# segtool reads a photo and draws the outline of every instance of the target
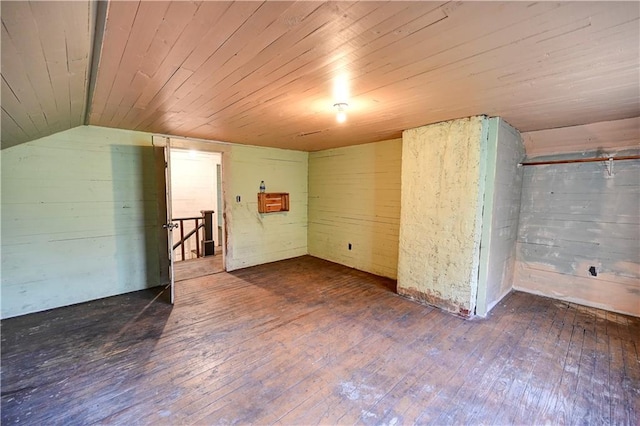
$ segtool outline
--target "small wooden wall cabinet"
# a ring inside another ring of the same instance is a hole
[[[258,209],[259,213],[269,213],[276,212],[289,211],[289,193],[258,193]]]

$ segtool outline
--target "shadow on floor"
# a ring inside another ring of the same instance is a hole
[[[22,316],[1,321],[2,333],[2,382],[1,386],[2,404],[1,424],[27,421],[33,424],[47,424],[47,418],[38,418],[39,413],[50,410],[53,403],[58,413],[64,413],[69,423],[83,423],[90,414],[85,412],[75,412],[75,401],[86,393],[87,398],[94,392],[103,392],[113,386],[124,383],[134,384],[164,330],[165,325],[172,311],[172,305],[163,302],[161,297],[162,287],[150,289]],[[22,406],[26,400],[33,409],[28,412],[23,411]],[[95,380],[96,374],[106,379],[101,382]]]

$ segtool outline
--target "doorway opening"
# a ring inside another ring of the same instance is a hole
[[[173,248],[175,281],[179,281],[217,273],[224,271],[224,247],[223,240],[224,220],[222,200],[222,169],[222,154],[217,152],[200,151],[192,149],[170,148],[171,166],[170,170],[171,190],[171,206],[172,222],[179,225],[173,232]]]

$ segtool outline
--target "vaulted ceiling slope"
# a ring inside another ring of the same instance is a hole
[[[11,146],[84,124],[88,90],[92,33],[95,20],[93,3],[87,2],[44,2],[8,1],[3,0],[0,4],[2,18],[1,61],[2,86],[1,91],[1,129],[2,149]]]
[[[523,132],[640,116],[640,43],[640,3],[636,2],[375,2],[197,2],[113,1],[108,4],[95,81],[88,124],[207,139],[312,151],[398,137],[402,130],[444,120],[479,114],[499,115]],[[70,67],[65,80],[49,69],[85,56],[60,48],[60,32],[53,23],[65,25],[64,36],[86,47],[86,25],[72,25],[63,8],[85,17],[89,8],[86,3],[50,3],[42,13],[40,2],[12,8],[32,11],[6,15],[3,0],[3,99],[3,145],[6,114],[10,125],[9,138],[38,137],[46,126],[65,126],[82,114],[59,114],[49,121],[50,113],[69,103],[69,109],[83,103],[83,92],[71,84]],[[347,122],[337,124],[333,104],[347,96]],[[336,99],[333,93],[335,78],[346,78],[348,94]],[[9,54],[11,78],[5,78],[5,40],[8,34],[15,52]],[[38,32],[20,35],[20,26],[36,24]],[[13,97],[5,106],[5,87]],[[17,81],[20,71],[27,77]]]

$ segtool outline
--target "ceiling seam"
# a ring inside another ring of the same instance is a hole
[[[92,39],[90,43],[92,46],[89,51],[89,66],[87,72],[87,79],[86,95],[83,116],[83,124],[89,125],[93,97],[97,80],[98,68],[100,60],[104,33],[106,25],[108,2],[105,0],[101,0],[91,4],[96,6],[90,6],[89,17],[90,32],[92,33]]]

